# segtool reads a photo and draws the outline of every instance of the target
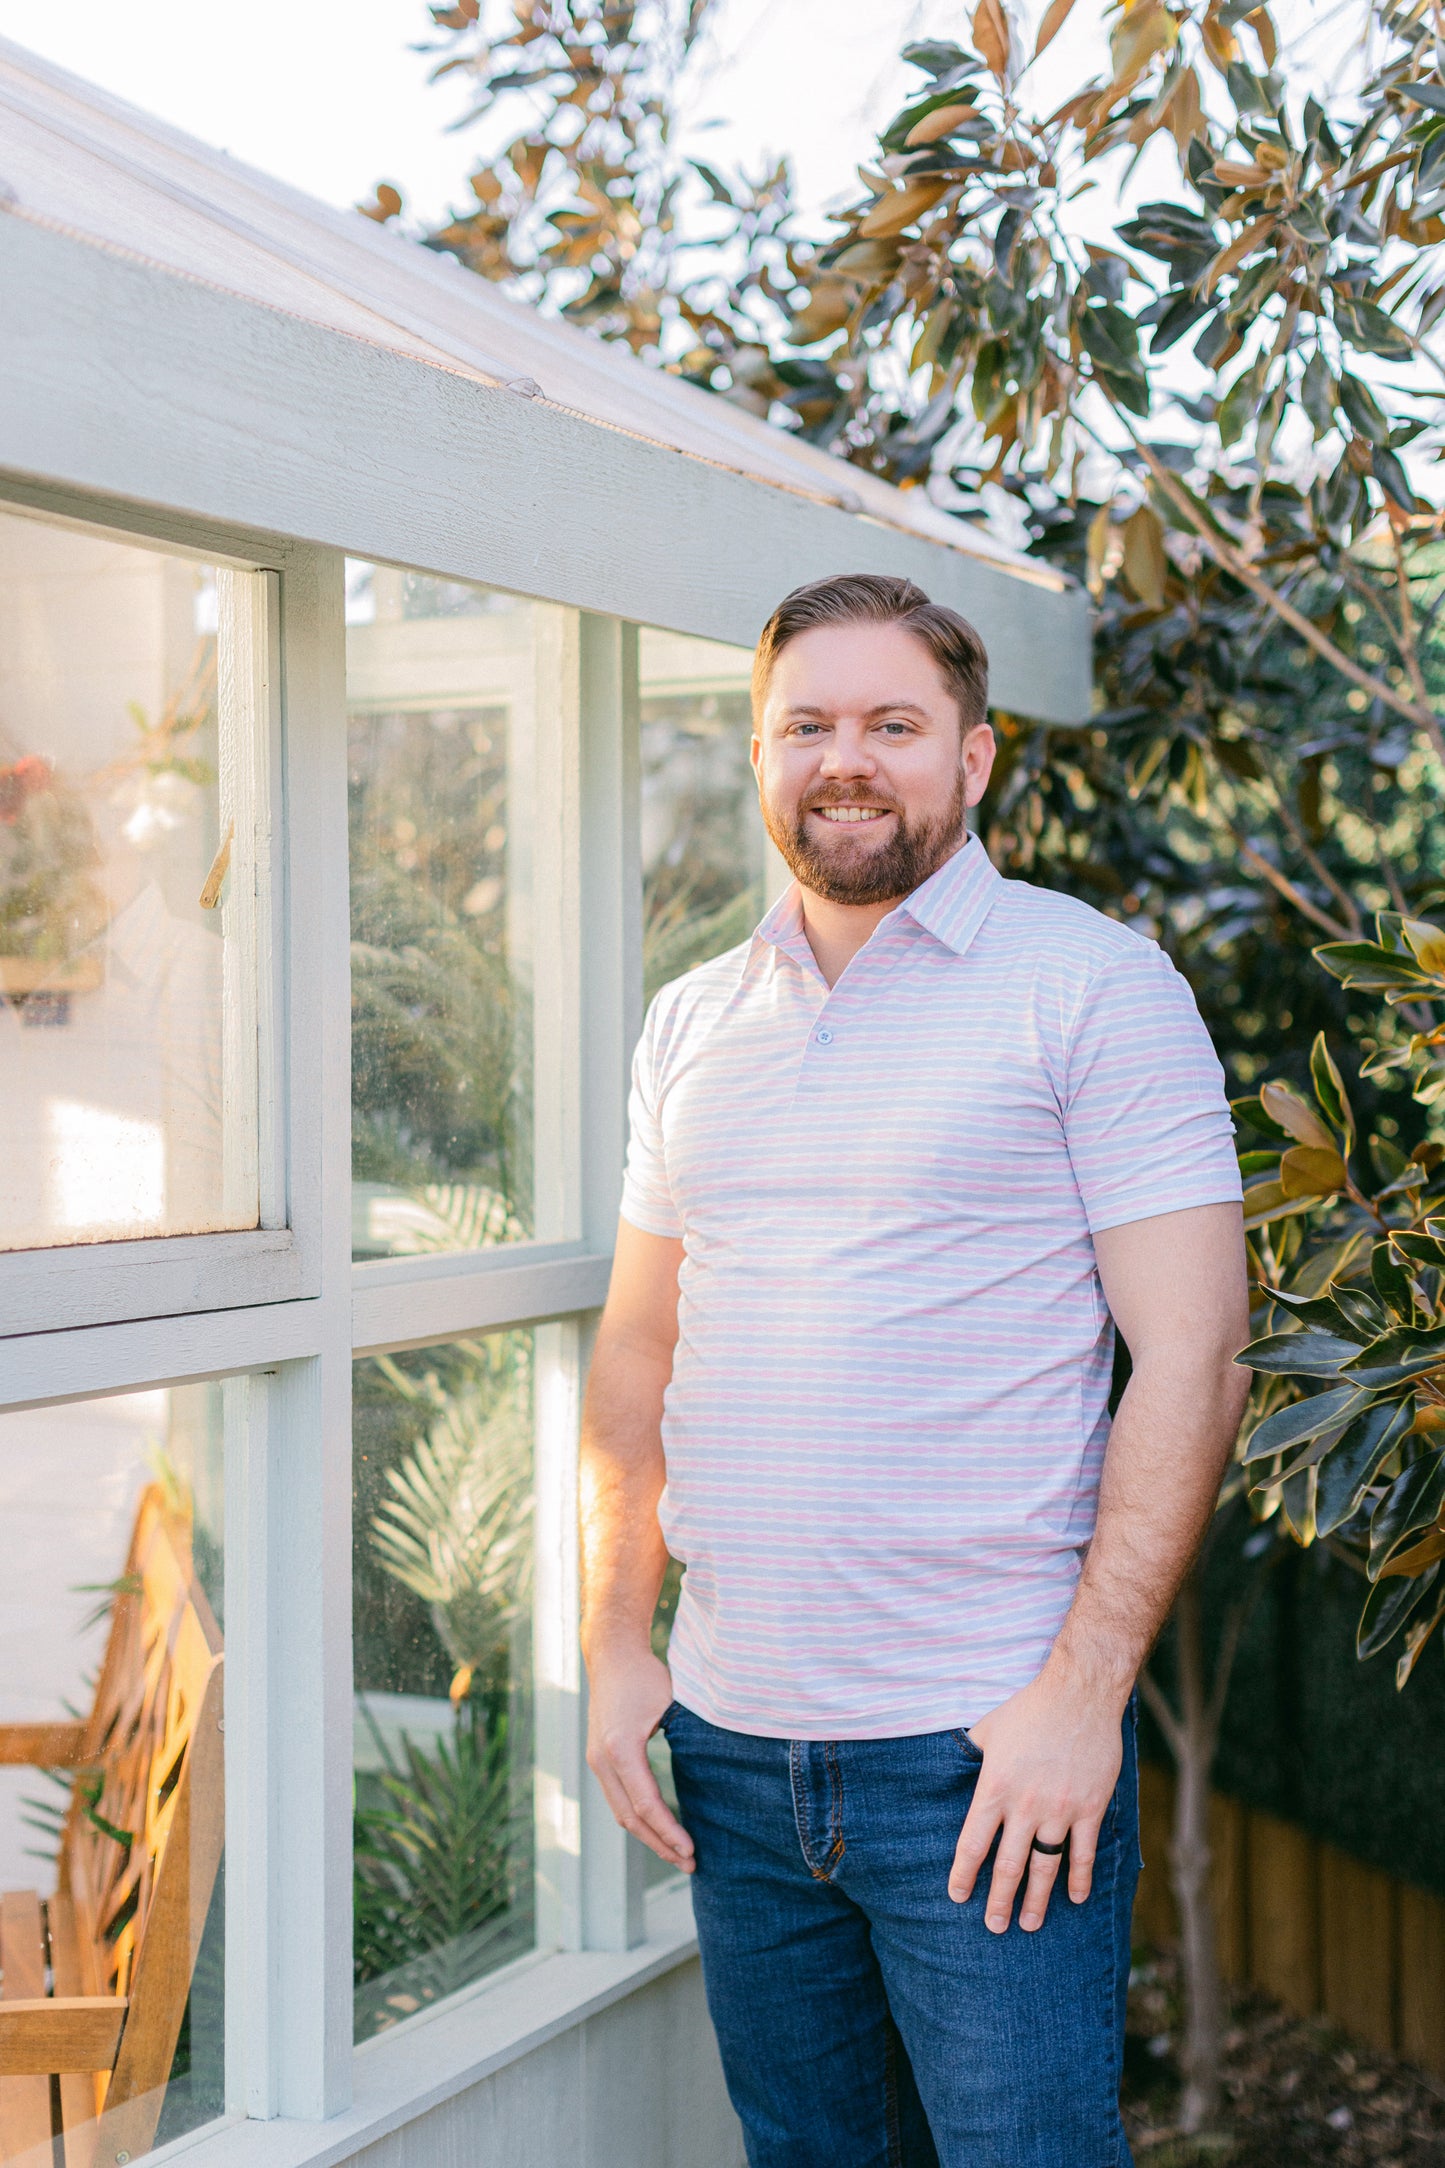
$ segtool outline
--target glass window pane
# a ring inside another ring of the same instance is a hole
[[[0,1603],[0,1890],[5,1891],[6,1995],[127,1996],[130,2004],[112,2068],[58,2075],[55,2094],[66,2134],[66,2159],[132,2159],[222,2114],[224,2095],[224,1794],[222,1713],[223,1549],[222,1385],[205,1384],[0,1415],[0,1515],[6,1560]],[[0,2120],[9,2158],[51,2162],[52,2079],[38,2075],[0,2079]]]
[[[644,627],[639,640],[642,771],[642,848],[644,883],[644,983],[648,1000],[669,981],[748,938],[765,908],[766,841],[749,760],[751,650]],[[654,1624],[654,1647],[664,1659],[680,1583],[680,1567],[671,1560]],[[668,1744],[658,1732],[648,1750],[665,1797],[675,1807]],[[649,1852],[644,1866],[649,1885],[668,1880],[676,1872]]]
[[[685,971],[747,938],[763,912],[766,841],[749,760],[751,650],[644,627],[640,634],[645,991],[648,997]]]
[[[4,1080],[7,1148],[0,1162],[0,1250],[255,1226],[258,1218],[252,808],[245,800],[261,697],[254,635],[265,592],[259,575],[211,568],[98,530],[0,510],[0,1074]]]
[[[370,2037],[530,1948],[534,1939],[531,1640],[534,1334],[521,1329],[357,1363],[354,1382],[355,2022],[357,2039]]]
[[[353,561],[348,568],[348,676],[353,973],[353,1254],[358,1258],[478,1248],[563,1233],[549,1204],[538,1202],[534,1171],[556,1157],[550,1139],[535,1153],[531,1022],[539,946],[533,901],[548,885],[535,861],[536,803],[557,750],[559,720],[575,696],[575,664],[565,634],[573,613],[468,584]]]

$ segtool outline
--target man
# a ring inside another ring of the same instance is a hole
[[[590,1762],[619,1821],[692,1881],[708,1999],[752,2168],[1117,2168],[1129,2158],[1117,2107],[1131,1907],[1138,1863],[1132,1686],[1211,1513],[1248,1382],[1231,1360],[1248,1335],[1240,1189],[1220,1071],[1187,988],[1155,944],[1069,898],[999,877],[965,824],[992,768],[984,648],[971,626],[905,581],[869,575],[825,580],[784,600],[756,650],[753,756],[766,826],[797,880],[749,942],[661,992],[636,1055],[630,1156],[614,1272],[591,1371],[583,1445],[584,1641],[591,1686]],[[669,1549],[686,1567],[668,1667],[652,1656],[649,1628]],[[670,1740],[681,1821],[667,1811],[645,1753],[659,1724]],[[1112,1318],[1130,1350],[1133,1374],[1110,1429]]]

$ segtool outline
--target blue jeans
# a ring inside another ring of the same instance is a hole
[[[1092,1895],[1074,1906],[1059,1878],[1041,1929],[991,1934],[983,1920],[991,1858],[967,1904],[950,1901],[945,1882],[983,1758],[964,1730],[893,1739],[817,1742],[768,1739],[721,1730],[675,1702],[661,1721],[670,1746],[681,1817],[697,1848],[693,1895],[708,2002],[751,2168],[1130,2168],[1118,2104],[1133,1898],[1139,1863],[1133,1710],[1125,1720],[1123,1772],[1101,1829]]]

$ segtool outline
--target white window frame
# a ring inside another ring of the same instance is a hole
[[[10,489],[4,496],[275,575],[283,688],[275,782],[276,828],[289,811],[278,889],[277,1058],[270,1075],[284,1137],[291,1224],[257,1268],[255,1238],[225,1234],[86,1248],[68,1308],[45,1312],[43,1328],[0,1335],[0,1412],[213,1378],[225,1381],[227,1637],[227,2118],[162,2149],[228,2161],[258,2121],[318,2122],[348,2109],[357,2055],[387,2069],[393,2036],[353,2050],[350,1948],[353,1697],[351,1671],[351,1377],[355,1357],[514,1326],[537,1325],[537,1951],[521,1971],[586,1950],[615,1953],[606,1987],[589,1974],[585,1993],[600,2003],[692,1951],[689,1922],[679,1914],[659,1949],[629,1959],[646,1934],[643,1851],[616,1828],[584,1763],[586,1710],[577,1634],[576,1453],[584,1361],[609,1270],[624,1145],[627,1059],[642,1018],[637,629],[568,608],[561,644],[574,695],[556,703],[562,797],[548,808],[553,1009],[536,1037],[552,1072],[553,1214],[575,1237],[475,1254],[351,1263],[350,1022],[343,562],[340,552],[252,538],[67,492]],[[518,1965],[463,1992],[507,2009]],[[501,2029],[520,2043],[535,2026],[535,1984]],[[148,1252],[170,1253],[168,1282]],[[30,1271],[57,1253],[26,1253]]]
[[[287,896],[306,854],[304,799],[294,787],[286,715],[291,703],[310,706],[319,682],[313,616],[304,606],[283,611],[282,587],[302,571],[303,560],[285,545],[257,553],[252,540],[192,521],[143,514],[67,491],[50,491],[18,484],[0,485],[0,513],[11,506],[100,528],[224,569],[257,575],[259,592],[245,602],[249,622],[237,629],[259,692],[259,725],[230,782],[254,810],[254,896],[248,909],[247,964],[253,963],[259,1225],[251,1230],[30,1248],[0,1253],[0,1338],[314,1296],[319,1286],[314,1187],[302,1173],[314,1126],[315,1093],[305,1034],[296,1030],[297,961],[291,953]],[[302,831],[287,833],[281,814],[293,806]]]

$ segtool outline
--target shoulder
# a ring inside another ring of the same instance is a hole
[[[647,1013],[643,1037],[654,1063],[664,1060],[670,1052],[693,1041],[699,1033],[706,1032],[737,989],[750,955],[752,936],[747,940],[699,965],[662,987],[654,996]]]
[[[1069,895],[1006,879],[987,925],[1000,967],[1040,1034],[1042,1046],[1067,1067],[1080,1045],[1093,1045],[1100,1037],[1174,1044],[1181,1033],[1191,1042],[1202,1030],[1193,991],[1162,947],[1152,938]]]
[[[1151,963],[1172,968],[1155,940],[1073,896],[1016,879],[1003,878],[987,925],[991,937],[1017,948],[1021,960],[1030,956],[1065,970],[1076,985],[1080,974],[1090,977],[1113,966],[1134,964],[1147,970]]]

